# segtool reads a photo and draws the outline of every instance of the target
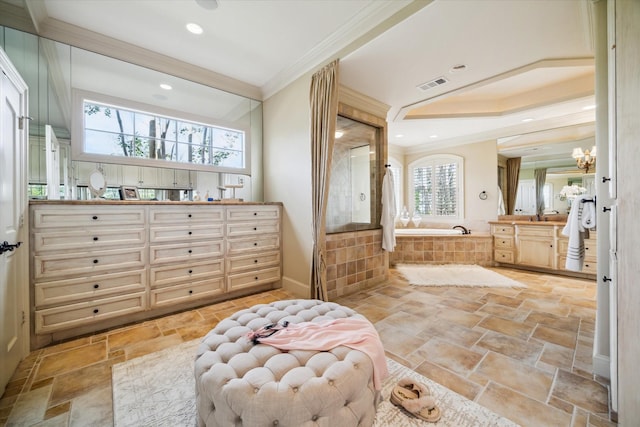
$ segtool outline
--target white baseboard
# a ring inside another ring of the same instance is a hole
[[[606,356],[598,354],[594,354],[592,362],[593,364],[593,370],[594,374],[602,377],[610,379],[610,360],[609,356]]]
[[[311,293],[310,289],[310,285],[302,282],[297,281],[288,277],[282,277],[282,288],[287,291],[299,298],[307,299],[310,298]]]

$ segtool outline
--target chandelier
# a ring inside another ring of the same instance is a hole
[[[578,169],[583,169],[585,173],[588,173],[590,169],[595,166],[596,156],[596,146],[593,146],[591,150],[586,150],[584,151],[580,148],[573,148],[572,156],[576,161]]]

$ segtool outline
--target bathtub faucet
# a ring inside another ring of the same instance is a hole
[[[462,231],[462,234],[466,235],[471,234],[471,231],[465,227],[461,225],[457,225],[452,228],[454,229],[458,229],[459,227]]]

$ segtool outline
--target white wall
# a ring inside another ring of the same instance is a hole
[[[263,103],[264,135],[263,156],[265,201],[283,201],[283,287],[301,297],[310,297],[310,274],[312,254],[312,206],[309,89],[312,75],[307,74],[268,99]]]
[[[454,154],[464,158],[464,197],[465,211],[463,220],[455,223],[461,223],[472,230],[472,233],[488,233],[490,228],[488,222],[497,219],[498,199],[497,168],[497,148],[495,140],[483,142],[438,149],[417,153],[405,154],[404,163],[405,178],[407,178],[409,164],[422,157],[435,154]],[[489,197],[485,200],[481,200],[478,194],[485,190]],[[404,204],[408,206],[407,193],[407,180],[405,179],[405,197]]]

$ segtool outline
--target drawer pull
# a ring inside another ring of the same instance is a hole
[[[188,249],[188,253],[191,254],[192,252],[191,248],[189,251]]]
[[[94,220],[97,220],[98,218],[98,216],[94,216],[96,215],[92,216],[93,221]]]
[[[257,212],[254,212],[253,215],[256,216],[257,216]]]
[[[99,284],[94,284],[93,287],[94,289],[98,289],[99,288]]]
[[[99,311],[99,309],[95,308],[93,311],[94,314],[97,314]]]
[[[93,241],[97,241],[100,239],[97,237],[93,237]]]
[[[193,290],[189,290],[188,292],[189,294],[193,294]]]
[[[258,263],[258,262],[257,258],[255,261],[254,259],[254,263]]]
[[[585,268],[586,266],[587,268],[591,266],[589,264],[585,264]]]
[[[257,275],[254,279],[257,280],[259,279]]]
[[[190,231],[189,230],[188,235],[192,235],[192,232]]]
[[[253,227],[253,230],[256,231],[257,231],[257,227]]]
[[[255,241],[254,246],[257,246],[259,244],[256,242]]]
[[[192,216],[192,214],[188,214],[188,218],[191,218]]]
[[[100,261],[98,259],[94,259],[93,262],[95,264],[96,264]]]
[[[188,273],[191,274],[192,272],[192,270],[188,270]]]

